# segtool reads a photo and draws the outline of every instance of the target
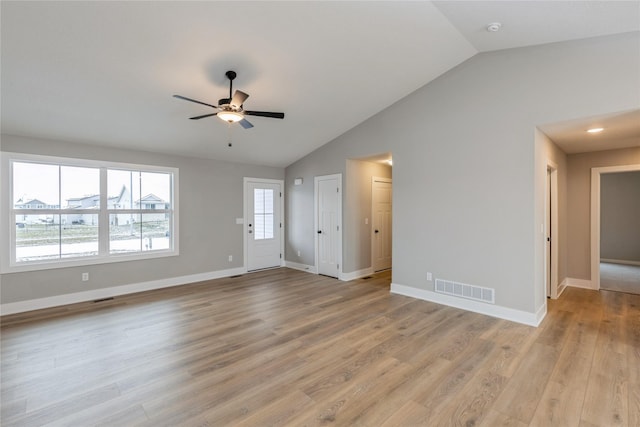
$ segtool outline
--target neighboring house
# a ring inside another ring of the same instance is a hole
[[[158,197],[152,193],[151,193],[134,202],[135,204],[135,209],[154,210],[162,210],[170,208],[170,204]],[[144,217],[145,221],[161,221],[167,218],[167,214],[163,212],[161,213],[145,214]]]
[[[30,199],[25,202],[21,197],[14,205],[14,209],[58,209],[59,205],[48,204],[38,199]],[[54,224],[58,223],[58,217],[54,215],[30,215],[24,214],[20,221],[23,224],[45,223]]]
[[[91,195],[82,197],[67,199],[67,209],[98,209],[100,197],[99,195]],[[79,214],[71,214],[63,215],[63,224],[87,224],[94,225],[97,219],[95,214],[77,213]]]
[[[108,209],[116,210],[121,209],[161,210],[168,209],[170,204],[152,193],[145,196],[131,204],[131,195],[129,190],[124,185],[117,196],[112,196],[107,199]],[[91,195],[77,198],[67,199],[67,209],[98,209],[100,199],[99,195]],[[71,224],[93,224],[95,218],[95,214],[85,213],[79,213],[66,215],[62,223]],[[111,225],[126,225],[138,222],[137,214],[125,213],[111,214],[109,221]],[[162,213],[150,213],[144,214],[144,221],[161,221],[166,219],[166,215],[163,211]]]

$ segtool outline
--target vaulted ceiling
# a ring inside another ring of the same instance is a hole
[[[216,2],[1,2],[1,124],[3,133],[265,165],[286,166],[348,130],[479,52],[640,30],[640,3],[607,1],[455,2],[399,1],[361,2]],[[215,104],[228,94],[227,69],[238,72],[234,87],[250,94],[245,109],[286,112],[285,120],[251,117],[254,128],[246,130],[213,117],[195,121],[187,118],[215,111],[210,108],[172,98],[173,93]],[[502,22],[502,30],[494,34],[486,31],[487,23]]]

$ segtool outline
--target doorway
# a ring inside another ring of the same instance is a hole
[[[602,259],[601,247],[602,239],[601,233],[602,215],[602,196],[601,179],[603,174],[614,174],[618,173],[640,171],[640,164],[634,165],[614,166],[591,168],[591,278],[593,289],[602,289],[602,280],[600,267]],[[609,269],[603,271],[605,275],[609,273],[609,270],[616,271],[611,274],[618,275],[620,269],[613,266],[604,266]],[[636,272],[633,264],[631,262],[630,275],[631,280],[635,280]],[[611,260],[604,258],[605,264],[618,264],[614,263],[606,262]],[[617,276],[612,278],[616,280]],[[605,276],[606,279],[611,277]],[[628,290],[623,291],[628,293]],[[626,276],[620,276],[621,278]]]
[[[557,164],[547,159],[547,166],[545,196],[545,280],[546,297],[553,299],[557,299],[559,295],[558,282],[558,264],[559,260],[558,229],[558,168]]]
[[[372,248],[372,265],[374,272],[390,269],[392,266],[392,180],[388,178],[372,177]]]
[[[251,271],[282,266],[283,260],[283,231],[281,215],[283,208],[283,199],[282,195],[283,181],[266,179],[245,178],[244,182],[245,204],[245,255],[247,271]]]
[[[342,255],[342,177],[341,173],[332,175],[318,176],[314,178],[315,207],[314,211],[316,260],[316,264],[319,274],[331,277],[340,278],[340,267]]]
[[[599,289],[630,293],[640,294],[640,165],[592,168],[592,278],[595,286]],[[597,248],[593,247],[597,243]]]

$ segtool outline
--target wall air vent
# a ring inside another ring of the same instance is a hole
[[[455,296],[488,303],[495,304],[495,290],[491,288],[487,288],[478,286],[465,284],[441,279],[436,279],[435,284],[435,291],[439,293]]]

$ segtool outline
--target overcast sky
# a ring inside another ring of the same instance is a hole
[[[15,162],[13,166],[13,197],[14,203],[21,199],[25,202],[36,198],[47,204],[66,206],[68,199],[99,194],[100,187],[99,180],[99,168],[87,168]],[[151,193],[166,201],[170,201],[170,174],[142,172],[141,180],[139,173],[119,170],[109,170],[108,177],[108,193],[109,197],[119,195],[123,185],[127,187],[133,186],[134,201]],[[142,191],[139,190],[140,180],[142,184]]]

